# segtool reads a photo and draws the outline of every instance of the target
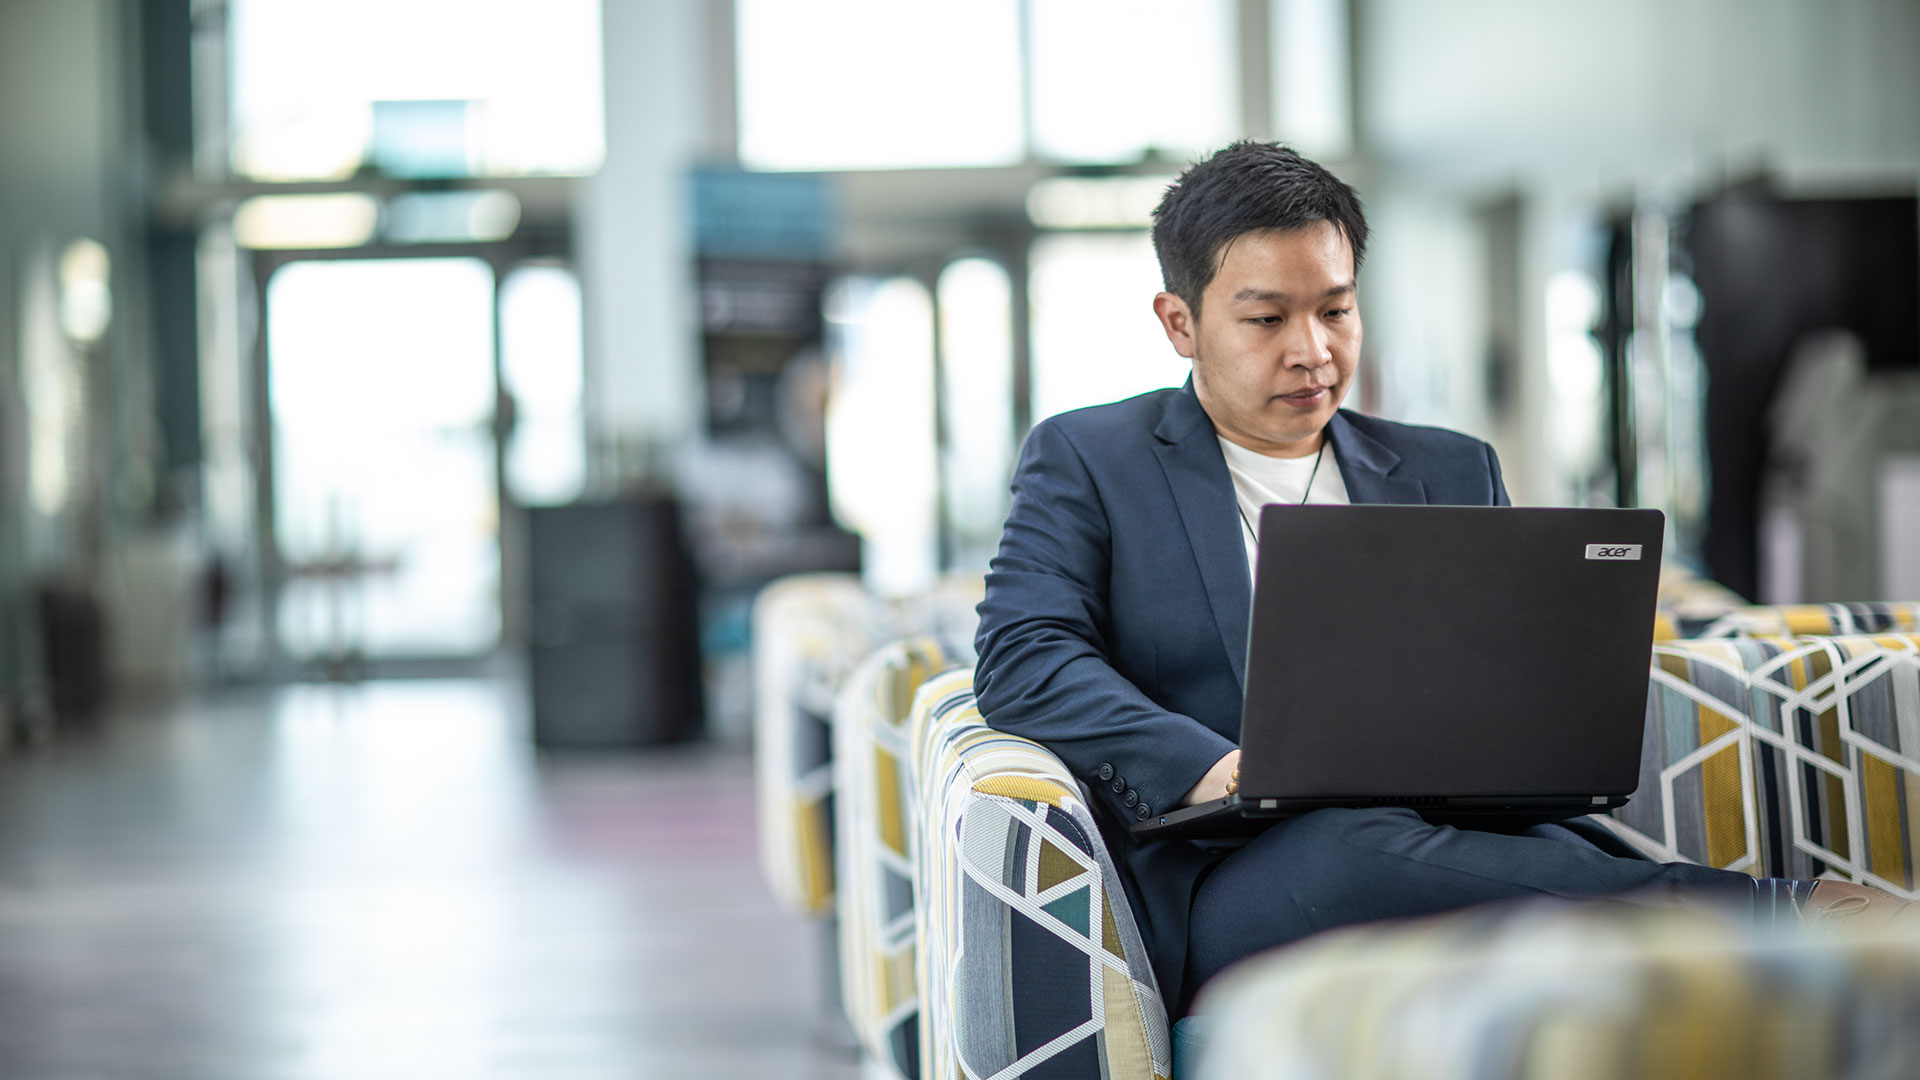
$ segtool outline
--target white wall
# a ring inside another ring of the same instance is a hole
[[[1550,503],[1568,497],[1547,461],[1544,298],[1550,276],[1588,258],[1577,238],[1606,207],[1651,198],[1679,206],[1727,181],[1767,172],[1787,191],[1915,191],[1920,179],[1920,3],[1893,0],[1355,0],[1360,129],[1377,244],[1367,272],[1368,333],[1376,377],[1395,382],[1373,390],[1387,415],[1440,422],[1490,436],[1501,454],[1516,502]],[[1467,280],[1484,274],[1483,248],[1471,241],[1474,203],[1509,191],[1521,196],[1520,339],[1507,416],[1486,417],[1459,390],[1483,382],[1488,330]]]
[[[1514,180],[1592,187],[1713,176],[1726,164],[1739,168],[1760,161],[1784,173],[1809,176],[1912,175],[1920,160],[1920,10],[1911,0],[1555,0],[1363,0],[1361,108],[1369,152],[1377,164],[1469,184]]]

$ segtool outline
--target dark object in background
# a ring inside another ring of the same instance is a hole
[[[700,733],[703,709],[694,569],[683,537],[678,503],[668,496],[648,496],[607,502],[531,508],[527,511],[531,606],[530,665],[534,741],[542,747],[611,747],[653,745],[687,738]]]
[[[1694,332],[1708,372],[1706,439],[1712,479],[1704,552],[1711,577],[1745,596],[1757,595],[1759,492],[1770,442],[1765,417],[1792,352],[1809,332],[1837,328],[1851,331],[1863,341],[1870,370],[1920,369],[1920,321],[1915,301],[1920,292],[1920,217],[1913,197],[1831,200],[1786,200],[1742,189],[1719,196],[1694,207],[1681,243],[1692,258],[1694,280],[1702,296],[1702,316]]]
[[[105,613],[99,600],[90,591],[72,585],[50,582],[41,584],[36,591],[45,669],[53,710],[59,722],[90,720],[99,715],[107,696]]]

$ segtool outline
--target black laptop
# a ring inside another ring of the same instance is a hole
[[[1268,506],[1262,512],[1246,670],[1238,794],[1161,814],[1133,826],[1136,833],[1209,837],[1255,832],[1275,818],[1326,807],[1406,806],[1435,818],[1489,816],[1550,821],[1624,805],[1638,781],[1664,518],[1657,510],[1395,506]]]

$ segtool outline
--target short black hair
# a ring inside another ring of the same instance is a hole
[[[1166,290],[1180,297],[1198,316],[1201,295],[1216,275],[1230,242],[1250,232],[1295,230],[1326,220],[1349,241],[1356,275],[1364,257],[1367,229],[1360,199],[1352,188],[1321,166],[1280,143],[1243,140],[1230,145],[1187,169],[1167,190],[1153,215],[1152,238]]]

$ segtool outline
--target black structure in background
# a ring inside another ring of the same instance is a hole
[[[534,742],[543,747],[619,747],[671,742],[700,734],[704,711],[695,572],[683,535],[678,503],[668,496],[642,496],[612,501],[527,509],[532,611],[529,674]]]
[[[1614,506],[1629,507],[1637,506],[1638,457],[1629,368],[1628,344],[1634,327],[1634,302],[1631,213],[1615,216],[1607,225],[1606,261],[1599,321],[1592,331],[1606,359],[1603,371],[1603,389],[1609,420],[1604,429],[1606,459],[1614,466]]]
[[[1750,598],[1757,589],[1759,499],[1769,440],[1765,417],[1794,347],[1810,332],[1831,328],[1850,330],[1863,341],[1871,369],[1920,369],[1920,212],[1915,197],[1792,201],[1741,188],[1697,204],[1674,241],[1690,258],[1704,308],[1694,333],[1708,371],[1706,435],[1712,482],[1704,549],[1707,568],[1715,580]],[[1867,597],[1833,597],[1821,599],[1862,600]]]

